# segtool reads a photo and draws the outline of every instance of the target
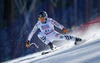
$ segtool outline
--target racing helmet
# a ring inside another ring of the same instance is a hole
[[[38,17],[41,18],[42,17],[47,18],[48,16],[47,12],[43,11],[39,12],[39,13]]]

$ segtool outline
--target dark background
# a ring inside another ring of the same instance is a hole
[[[35,42],[39,47],[39,49],[38,49],[34,46],[27,48],[25,47],[25,43],[27,39],[28,35],[31,31],[34,25],[37,21],[37,17],[39,12],[43,10],[47,12],[49,17],[50,17],[56,20],[60,23],[64,25],[65,27],[70,29],[74,26],[81,26],[79,25],[84,24],[99,16],[100,16],[100,0],[0,0],[0,62],[6,61],[9,60],[23,56],[40,51],[46,48],[47,46],[38,39],[37,34],[39,30],[36,33],[33,37],[31,41],[31,42]]]

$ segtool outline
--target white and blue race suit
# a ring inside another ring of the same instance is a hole
[[[41,32],[38,33],[38,37],[43,43],[47,44],[54,41],[55,40],[66,40],[67,38],[67,40],[71,39],[71,40],[75,41],[75,37],[69,36],[63,36],[65,35],[58,33],[60,32],[55,31],[54,26],[55,26],[60,29],[62,30],[64,27],[64,26],[60,24],[56,21],[51,18],[47,18],[45,23],[42,23],[42,22],[38,20],[37,23],[36,23],[28,37],[29,42],[36,31],[39,29],[40,29]]]

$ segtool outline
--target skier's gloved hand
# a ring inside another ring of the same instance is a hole
[[[69,29],[64,28],[62,29],[63,33],[65,33],[69,32]]]
[[[30,43],[28,39],[26,42],[26,47],[29,48],[30,47]]]

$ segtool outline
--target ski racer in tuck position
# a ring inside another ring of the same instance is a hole
[[[59,32],[55,31],[54,26],[55,26],[60,29],[65,33],[69,32],[69,30],[64,27],[64,26],[60,24],[56,21],[51,18],[48,18],[48,14],[44,11],[41,11],[38,16],[38,20],[37,23],[36,23],[28,37],[27,41],[26,42],[26,47],[30,47],[30,41],[35,32],[36,32],[39,28],[41,32],[38,33],[38,38],[44,43],[49,46],[52,51],[54,47],[53,42],[55,40],[70,40],[74,41],[75,44],[75,46],[78,41],[83,41],[81,40],[83,39],[75,37],[67,35],[60,34]]]

